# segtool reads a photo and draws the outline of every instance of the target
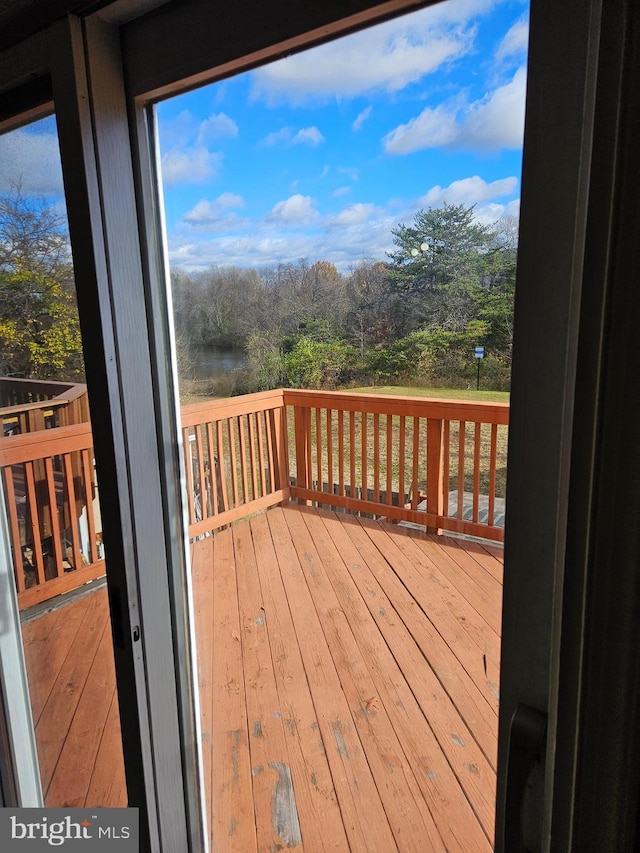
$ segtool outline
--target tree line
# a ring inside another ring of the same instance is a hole
[[[224,378],[211,393],[233,394],[282,386],[334,388],[351,384],[396,384],[404,381],[465,387],[475,376],[474,346],[484,345],[483,385],[499,389],[508,388],[511,362],[513,303],[517,246],[517,222],[509,218],[489,227],[477,223],[473,206],[447,205],[417,212],[411,225],[399,224],[392,232],[394,250],[382,260],[362,260],[343,273],[327,260],[303,260],[262,268],[216,266],[198,274],[172,269],[171,279],[180,379],[192,379],[196,351],[203,346],[243,349],[248,367]],[[72,263],[64,216],[44,202],[26,198],[18,191],[0,199],[0,376],[78,380],[84,376]]]
[[[510,375],[517,240],[517,222],[502,219],[493,229],[475,222],[473,206],[446,205],[417,213],[411,226],[399,225],[392,233],[395,250],[384,260],[361,260],[344,274],[328,261],[282,263],[266,268],[214,267],[198,274],[172,271],[172,292],[181,377],[188,379],[196,347],[238,348],[246,351],[248,367],[219,382],[224,393],[240,393],[282,386],[334,388],[351,384],[392,384],[405,381],[463,387],[475,380],[475,346],[484,345],[483,382],[487,388],[508,389]]]

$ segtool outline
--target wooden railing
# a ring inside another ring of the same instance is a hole
[[[14,435],[73,424],[85,423],[89,422],[89,413],[87,389],[85,384],[63,382],[26,380],[0,377],[0,418],[3,435]]]
[[[422,525],[433,531],[445,530],[503,541],[506,453],[509,408],[507,404],[325,392],[284,390],[285,405],[293,411],[295,439],[295,482],[290,495],[300,500]]]
[[[189,535],[192,540],[253,513],[292,500],[414,524],[432,531],[451,531],[503,541],[503,525],[508,405],[500,404],[295,390],[278,390],[183,407],[182,434],[186,470]],[[4,438],[0,452],[19,600],[21,609],[77,586],[104,573],[99,506],[93,463],[91,427],[86,423]]]
[[[100,517],[93,460],[93,444],[90,424],[84,423],[3,438],[0,454],[8,513],[9,531],[14,561],[14,571],[20,607],[22,609],[79,586],[104,574],[105,565],[102,553]]]
[[[191,538],[220,527],[247,515],[288,500],[289,494],[287,431],[282,389],[184,407],[182,411],[183,444],[186,462],[189,523],[189,534]]]

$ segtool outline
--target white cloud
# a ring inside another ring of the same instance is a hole
[[[57,136],[53,133],[34,133],[24,129],[20,129],[0,136],[0,192],[9,192],[18,187],[23,195],[63,196],[62,171]]]
[[[226,211],[230,209],[242,207],[244,203],[242,196],[229,192],[222,194],[213,201],[202,199],[189,211],[184,215],[183,219],[188,222],[199,223],[205,223],[212,220],[216,220]]]
[[[341,167],[338,169],[338,173],[347,175],[350,179],[355,182],[359,179],[359,171],[357,168],[349,167]]]
[[[522,145],[524,129],[526,82],[526,69],[523,65],[516,73],[510,82],[496,89],[484,99],[471,105],[466,118],[466,123],[457,142],[463,147],[477,147],[486,149],[517,148]]]
[[[512,194],[518,185],[518,179],[514,176],[487,183],[477,175],[471,177],[455,181],[445,188],[438,185],[431,188],[419,201],[425,206],[438,207],[444,204],[463,204],[467,206],[480,203],[503,196]]]
[[[162,173],[164,182],[169,185],[180,183],[189,183],[194,184],[201,183],[214,176],[222,165],[222,154],[210,152],[205,146],[191,146],[182,148],[175,147],[165,153],[162,157]]]
[[[492,203],[476,208],[474,212],[474,218],[482,225],[494,226],[502,217],[508,217],[519,218],[520,204],[520,199],[518,198],[505,205],[497,203]]]
[[[317,127],[313,126],[294,131],[291,127],[286,126],[277,131],[270,132],[261,142],[267,146],[306,144],[314,147],[326,141],[324,137]]]
[[[405,154],[426,148],[450,145],[456,138],[459,131],[456,122],[456,111],[450,109],[445,105],[441,105],[434,109],[427,107],[416,117],[405,124],[400,125],[386,135],[383,140],[386,153],[396,155]]]
[[[277,222],[289,226],[300,226],[307,225],[319,216],[317,212],[313,207],[312,197],[295,194],[287,199],[276,203],[266,218],[268,222]]]
[[[516,72],[512,80],[488,93],[485,97],[470,104],[464,104],[457,98],[433,108],[427,107],[415,118],[389,132],[383,139],[385,149],[388,154],[398,155],[433,147],[447,147],[459,149],[494,150],[520,148],[523,139],[526,85],[526,70],[523,65]]]
[[[462,57],[472,49],[475,33],[474,19],[492,8],[496,0],[450,0],[431,7],[295,55],[258,69],[252,74],[253,97],[265,99],[269,105],[284,101],[297,105],[313,100],[352,97],[375,91],[395,92],[435,71],[444,64]]]
[[[351,191],[352,187],[350,186],[342,186],[335,189],[332,193],[332,197],[336,198],[341,197],[345,195]]]
[[[315,147],[321,143],[325,142],[325,138],[316,126],[300,129],[291,140],[292,144],[307,144]]]
[[[529,24],[527,19],[521,19],[512,26],[506,34],[497,49],[495,56],[496,60],[501,61],[509,57],[518,56],[520,57],[528,51]]]
[[[356,133],[360,130],[365,122],[370,116],[372,112],[372,106],[369,106],[360,112],[352,124],[352,128]]]
[[[234,138],[238,136],[239,130],[237,124],[228,116],[222,112],[217,114],[213,114],[207,119],[202,122],[199,127],[197,141],[199,145],[206,145],[217,139],[224,138]]]
[[[327,226],[334,228],[339,228],[348,227],[359,224],[370,218],[377,209],[373,204],[357,203],[349,206],[338,214],[327,218]]]

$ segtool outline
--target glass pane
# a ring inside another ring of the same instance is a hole
[[[487,849],[493,838],[495,799],[507,431],[528,31],[526,4],[457,3],[453,0],[165,102],[157,107],[183,429],[198,646],[202,734],[212,847],[245,851],[308,843],[339,849]]]
[[[88,401],[55,118],[49,118],[0,136],[0,416],[3,430],[0,458],[5,499],[43,793],[46,806],[123,806],[127,803],[105,572],[106,568]]]

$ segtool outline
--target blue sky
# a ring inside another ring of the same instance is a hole
[[[476,204],[477,219],[491,224],[504,215],[518,215],[526,75],[527,3],[520,0],[450,0],[157,105],[170,263],[190,271],[214,265],[267,266],[300,259],[333,261],[343,272],[362,259],[382,259],[393,247],[391,229],[400,223],[410,224],[417,210],[446,203]]]
[[[360,260],[383,260],[393,247],[391,230],[400,223],[410,224],[417,210],[448,203],[475,204],[477,220],[490,225],[503,216],[518,216],[528,33],[526,0],[450,0],[157,105],[170,263],[190,272],[221,264],[263,268],[300,259],[332,261],[345,273]],[[0,193],[20,181],[23,193],[62,201],[62,181],[54,118],[49,119],[0,137]]]

